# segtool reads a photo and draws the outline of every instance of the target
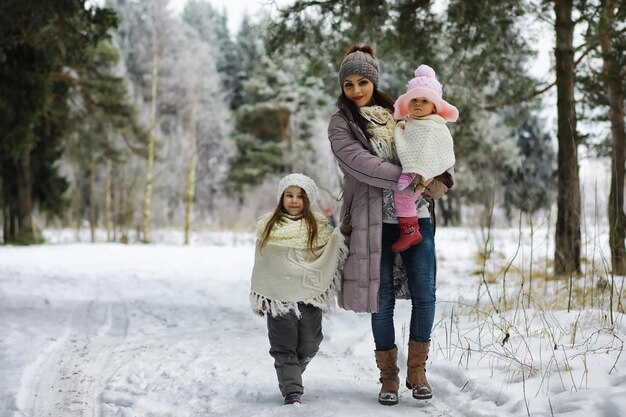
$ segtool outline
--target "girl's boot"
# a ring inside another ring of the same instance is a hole
[[[417,244],[423,239],[419,229],[418,217],[398,217],[400,232],[400,237],[391,247],[393,252],[401,252],[407,249],[411,246]]]
[[[418,399],[428,399],[432,398],[432,390],[426,378],[425,371],[426,362],[428,355],[430,342],[418,342],[413,340],[409,340],[409,351],[407,365],[407,374],[408,372],[406,383],[407,388],[411,389],[413,398]]]
[[[393,347],[395,348],[384,351],[375,351],[376,361],[378,367],[380,371],[380,382],[382,383],[382,387],[378,396],[379,403],[383,405],[396,405],[398,402],[399,376],[399,369],[397,365],[397,347]]]

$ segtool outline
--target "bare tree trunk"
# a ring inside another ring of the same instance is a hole
[[[82,195],[81,172],[81,168],[79,167],[74,169],[74,181],[73,202],[74,216],[76,237],[76,241],[80,241],[80,233],[82,225],[83,202]]]
[[[192,104],[190,120],[190,127],[189,127],[191,139],[190,155],[189,160],[188,174],[187,193],[186,192],[187,200],[185,222],[185,244],[189,244],[189,237],[194,194],[195,187],[196,171],[197,158],[196,149],[196,114],[198,97],[196,93],[194,93],[192,99]]]
[[[129,221],[128,217],[129,205],[128,200],[131,200],[133,197],[129,191],[130,191],[126,185],[126,176],[124,171],[121,171],[121,174],[119,178],[117,190],[118,190],[117,196],[118,214],[116,224],[120,225],[120,230],[121,234],[120,238],[120,242],[125,243],[129,243]]]
[[[3,224],[3,243],[7,243],[7,239],[9,231],[9,218],[10,220],[9,213],[9,206],[5,204],[2,208]]]
[[[89,219],[91,242],[94,243],[96,239],[95,240],[95,235],[97,224],[97,211],[96,182],[96,164],[95,157],[92,153],[89,171],[90,172],[89,179]]]
[[[10,217],[11,209],[10,211],[11,200],[8,196],[8,192],[6,192],[5,187],[0,178],[0,192],[2,196],[0,199],[2,202],[2,218],[3,222],[2,235],[3,236],[2,243],[8,243],[11,215]]]
[[[18,188],[18,225],[17,234],[14,241],[21,244],[29,244],[36,243],[35,233],[32,218],[32,179],[30,161],[30,149],[24,150],[18,163],[18,176],[17,180]]]
[[[608,203],[609,237],[613,275],[626,275],[626,252],[625,248],[626,230],[626,216],[624,212],[624,188],[626,143],[624,119],[624,95],[620,75],[621,69],[613,57],[612,28],[614,18],[615,0],[608,0],[606,4],[601,18],[600,31],[604,76],[606,83],[611,116],[612,150],[611,168],[612,176]]]
[[[158,24],[155,16],[156,12],[153,4],[152,17],[153,24],[152,27],[152,69],[151,92],[150,122],[148,144],[148,149],[146,173],[146,180],[144,196],[143,215],[143,220],[142,224],[143,232],[143,242],[149,243],[149,230],[151,206],[152,182],[154,159],[155,135],[157,101],[158,63]]]
[[[573,39],[574,23],[572,19],[572,0],[555,0],[554,6],[556,18],[555,22],[556,44],[555,48],[556,68],[557,102],[558,126],[557,134],[558,142],[558,168],[557,172],[558,184],[556,233],[555,238],[555,273],[569,275],[580,273],[580,262],[581,240],[580,228],[581,220],[581,205],[579,177],[577,155],[577,146],[579,142],[577,135],[574,93],[574,62]]]
[[[112,162],[110,158],[106,158],[105,187],[105,226],[107,239],[107,243],[111,241],[111,211],[112,207],[111,190]]]

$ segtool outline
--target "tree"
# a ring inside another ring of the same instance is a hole
[[[381,86],[395,97],[403,93],[407,81],[420,63],[427,63],[437,70],[438,77],[444,84],[445,97],[460,109],[460,120],[451,126],[455,142],[458,169],[464,173],[445,198],[489,205],[494,187],[502,182],[506,169],[513,168],[516,160],[515,145],[517,138],[511,132],[527,114],[519,98],[529,96],[537,84],[527,73],[528,63],[533,54],[529,40],[524,36],[525,18],[529,12],[525,1],[517,0],[495,2],[484,0],[471,2],[451,0],[445,11],[435,12],[431,1],[354,1],[348,6],[341,0],[323,2],[299,1],[281,11],[277,20],[270,25],[268,50],[279,51],[290,45],[299,44],[300,55],[310,61],[308,72],[323,80],[329,95],[337,96],[336,69],[338,63],[350,40],[375,44],[381,68]],[[461,204],[450,204],[458,211]]]
[[[625,247],[626,233],[626,215],[624,211],[624,189],[626,154],[626,136],[624,120],[624,81],[626,77],[624,52],[626,44],[623,40],[614,40],[617,29],[616,25],[618,21],[617,16],[621,15],[622,21],[626,12],[626,7],[622,4],[616,17],[615,9],[617,5],[614,0],[606,0],[602,6],[599,31],[601,48],[603,60],[603,72],[602,77],[605,81],[610,111],[612,144],[611,173],[611,185],[608,203],[610,243],[613,274],[626,276],[626,251]]]
[[[95,231],[98,220],[98,194],[97,190],[99,166],[105,164],[105,220],[108,238],[110,239],[111,201],[111,179],[113,163],[118,164],[123,162],[123,152],[126,148],[125,144],[118,144],[113,140],[119,135],[125,135],[127,139],[136,138],[143,143],[145,135],[138,123],[136,110],[130,103],[125,81],[113,73],[120,59],[120,53],[107,41],[102,41],[87,51],[87,58],[84,63],[76,68],[77,81],[72,89],[72,118],[78,122],[74,134],[68,136],[65,147],[68,158],[76,168],[74,183],[75,201],[80,205],[76,208],[78,225],[82,219],[82,207],[83,199],[80,195],[83,188],[87,189],[88,198],[84,200],[89,209],[89,219],[92,241],[95,241]]]
[[[542,208],[549,208],[553,200],[552,194],[555,190],[554,180],[555,176],[554,162],[555,158],[550,135],[541,131],[541,122],[535,117],[528,117],[517,130],[518,145],[520,164],[517,168],[509,170],[507,178],[504,184],[505,188],[505,207],[515,207],[524,212],[531,214]]]
[[[243,78],[243,67],[247,64],[240,54],[239,45],[235,45],[230,36],[227,25],[227,17],[213,8],[209,2],[197,0],[189,0],[186,5],[182,14],[183,21],[192,28],[196,30],[197,34],[202,41],[217,47],[218,51],[216,55],[216,69],[220,73],[223,85],[223,90],[227,92],[228,101],[232,110],[237,109],[241,103],[241,93]]]
[[[145,243],[149,242],[150,213],[152,201],[152,184],[153,170],[155,151],[155,135],[157,112],[157,93],[159,65],[159,43],[160,39],[159,30],[159,23],[156,16],[156,8],[159,6],[152,1],[151,14],[152,19],[151,32],[152,47],[151,82],[150,112],[146,176],[143,207],[143,219],[142,224],[143,240]]]
[[[586,50],[589,57],[586,61],[578,78],[585,98],[582,114],[589,123],[610,125],[610,134],[591,138],[597,141],[595,149],[600,156],[609,156],[611,160],[611,180],[608,201],[609,241],[613,274],[626,275],[626,250],[624,245],[626,237],[626,216],[624,212],[624,171],[626,147],[626,138],[624,123],[624,97],[626,74],[626,45],[625,28],[620,28],[619,23],[624,21],[626,14],[626,6],[612,0],[599,1],[584,1],[579,7],[582,22],[586,24],[585,39]]]
[[[159,28],[159,65],[155,131],[154,164],[151,212],[151,220],[155,225],[170,224],[182,225],[185,219],[190,155],[193,149],[192,138],[193,127],[196,133],[196,155],[197,161],[195,183],[193,194],[193,210],[205,218],[212,216],[214,200],[224,188],[224,179],[228,172],[228,161],[232,152],[230,112],[221,74],[216,65],[221,60],[210,20],[207,25],[202,16],[194,21],[201,26],[190,25],[167,12],[165,2],[160,2],[155,10]],[[140,109],[143,122],[149,126],[152,91],[150,81],[152,77],[152,17],[148,2],[128,2],[116,1],[114,5],[122,17],[122,23],[113,38],[122,51],[124,75],[133,93],[135,103]],[[134,178],[137,172],[145,173],[145,161],[131,160],[126,169],[126,174]],[[143,203],[140,199],[131,195],[130,199],[125,201],[130,209]],[[193,103],[197,103],[196,122],[191,123]],[[142,218],[133,218],[135,228],[141,229]],[[190,2],[197,5],[208,5],[204,2]]]
[[[244,85],[244,104],[236,111],[238,135],[236,136],[238,152],[231,165],[237,168],[229,173],[229,181],[235,190],[240,192],[250,185],[258,185],[269,175],[297,171],[305,171],[312,167],[311,124],[323,101],[323,87],[320,79],[306,76],[307,61],[299,58],[298,50],[294,48],[287,49],[274,59],[262,57],[252,77]]]
[[[88,47],[107,37],[107,31],[117,23],[112,10],[86,5],[85,0],[32,3],[12,0],[3,2],[0,25],[2,32],[0,48],[1,65],[0,70],[0,147],[2,158],[2,182],[4,214],[4,239],[9,242],[32,243],[38,240],[32,220],[32,211],[39,198],[62,199],[63,185],[54,175],[56,158],[60,155],[58,148],[51,153],[42,150],[41,146],[53,149],[58,146],[68,124],[66,111],[52,106],[64,105],[72,68],[83,60]],[[54,186],[45,192],[36,192],[34,181],[46,171],[52,175]],[[59,207],[58,203],[49,200],[40,202],[40,207]],[[38,155],[48,157],[38,160]]]
[[[558,117],[557,130],[558,149],[557,158],[558,163],[557,176],[558,191],[557,198],[557,216],[555,236],[555,261],[554,270],[556,274],[570,275],[580,273],[580,262],[581,240],[580,228],[581,220],[581,206],[577,151],[579,140],[576,129],[576,117],[574,91],[575,78],[574,73],[574,54],[573,43],[574,23],[572,19],[572,12],[573,4],[572,0],[554,0],[556,42],[555,49],[557,100],[557,113]]]
[[[237,53],[235,57],[237,61],[231,64],[236,70],[236,75],[232,81],[231,102],[231,108],[236,111],[244,102],[244,83],[251,78],[260,59],[260,53],[262,46],[260,27],[251,24],[247,15],[244,15],[239,31],[238,31],[235,44]]]

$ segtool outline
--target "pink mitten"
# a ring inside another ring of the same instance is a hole
[[[407,188],[411,183],[414,179],[416,175],[415,173],[402,173],[399,178],[398,183],[398,189],[403,190]]]

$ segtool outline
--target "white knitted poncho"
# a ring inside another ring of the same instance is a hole
[[[395,142],[398,155],[401,162],[403,172],[408,172],[420,174],[424,180],[429,179],[441,174],[455,164],[453,140],[444,118],[438,115],[434,114],[418,119],[413,119],[404,124],[404,129],[398,125],[395,130]]]
[[[325,216],[315,212],[318,228],[317,247],[313,256],[307,249],[307,225],[305,219],[293,220],[286,219],[282,224],[275,225],[267,245],[260,251],[258,242],[272,213],[268,213],[261,218],[257,225],[257,246],[255,252],[255,260],[252,274],[250,300],[253,312],[270,314],[275,317],[293,311],[299,318],[301,314],[297,304],[303,302],[327,311],[334,305],[334,297],[340,287],[341,271],[348,252],[343,236],[337,227],[334,231],[330,226]]]

